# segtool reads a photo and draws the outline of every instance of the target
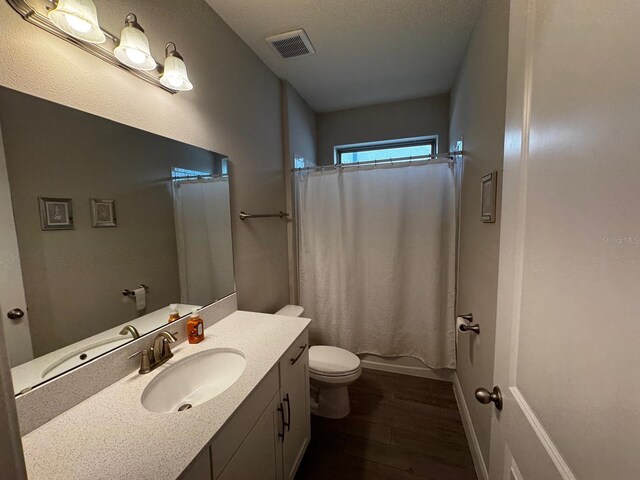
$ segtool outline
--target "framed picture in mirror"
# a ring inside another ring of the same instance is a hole
[[[92,228],[100,228],[117,227],[117,224],[115,208],[115,200],[111,199],[100,199],[90,198],[91,212]]]
[[[74,223],[72,203],[72,199],[68,198],[39,197],[41,228],[43,231],[58,230],[74,230]]]

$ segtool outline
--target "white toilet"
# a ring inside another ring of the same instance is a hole
[[[346,417],[350,411],[348,386],[356,381],[361,375],[360,359],[354,354],[342,348],[318,345],[309,348],[309,363],[311,391],[311,413],[323,417],[336,419]],[[279,310],[276,314],[290,316],[301,316],[305,310],[301,307],[294,305],[288,305]]]

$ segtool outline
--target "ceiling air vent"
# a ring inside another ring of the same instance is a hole
[[[268,37],[265,39],[271,46],[283,59],[287,59],[315,54],[315,50],[311,42],[306,33],[303,29],[299,29],[279,34]]]

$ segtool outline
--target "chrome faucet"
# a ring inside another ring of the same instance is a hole
[[[154,338],[152,347],[148,349],[144,349],[129,356],[128,358],[132,358],[140,353],[141,357],[141,366],[139,370],[139,374],[145,374],[152,371],[173,357],[170,347],[170,343],[174,343],[177,340],[175,336],[177,333],[172,334],[166,331],[161,332]]]
[[[137,339],[141,337],[138,331],[134,326],[130,325],[126,325],[119,333],[120,335],[124,335],[131,334],[133,338],[133,339]]]

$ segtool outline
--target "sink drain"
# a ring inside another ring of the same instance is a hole
[[[188,404],[185,404],[181,405],[178,409],[179,412],[193,408],[192,407],[192,405],[187,403]]]

